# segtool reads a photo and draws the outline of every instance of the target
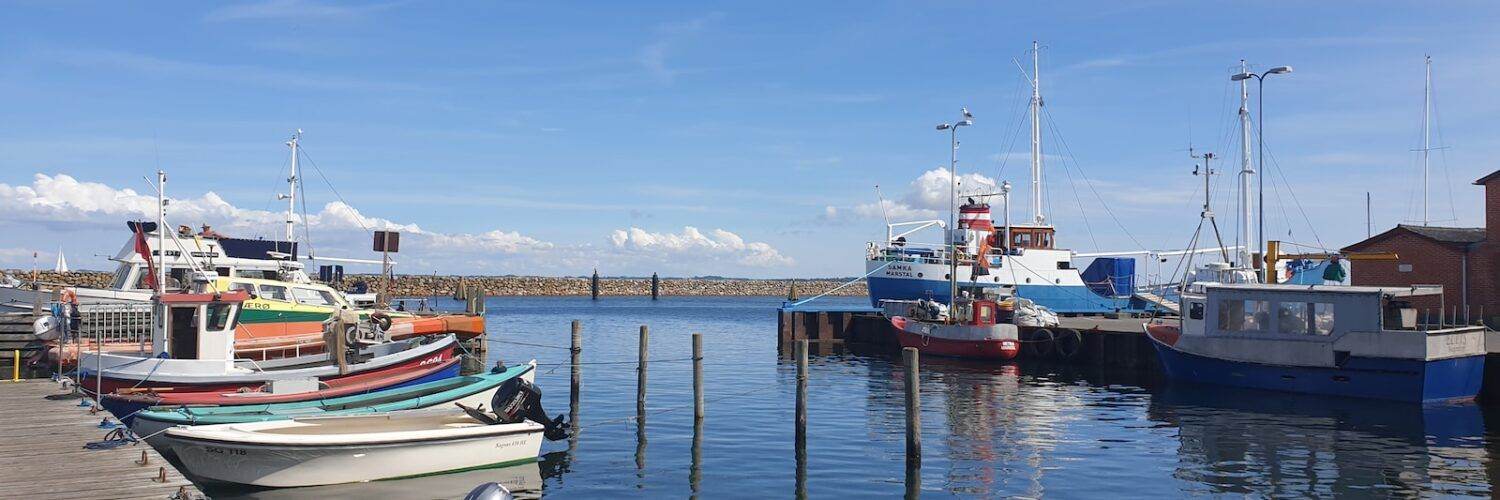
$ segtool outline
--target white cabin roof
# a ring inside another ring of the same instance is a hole
[[[1441,285],[1416,285],[1404,287],[1355,286],[1333,285],[1264,284],[1260,283],[1248,283],[1246,284],[1206,284],[1205,288],[1215,290],[1249,291],[1268,292],[1308,292],[1354,294],[1381,294],[1392,297],[1399,297],[1437,295],[1441,294],[1443,290]]]

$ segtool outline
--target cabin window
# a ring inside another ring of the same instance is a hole
[[[206,330],[211,331],[222,331],[229,325],[232,308],[226,304],[216,304],[207,306],[208,313]]]
[[[218,276],[227,277],[231,276],[231,269],[228,267],[216,267],[215,271]]]
[[[293,288],[293,294],[298,302],[305,305],[318,306],[333,306],[337,304],[331,293],[326,291],[303,288]]]
[[[1202,320],[1204,317],[1204,304],[1200,302],[1191,302],[1189,308],[1189,319]]]
[[[1309,318],[1308,303],[1296,302],[1279,302],[1276,309],[1277,317],[1277,331],[1281,333],[1296,334],[1306,334],[1309,330]]]
[[[267,299],[281,301],[290,301],[287,295],[287,290],[285,286],[271,285],[263,285],[265,284],[259,286],[260,292],[259,297]]]
[[[1330,303],[1313,303],[1313,328],[1312,333],[1319,335],[1331,335],[1335,323],[1334,304]]]
[[[243,291],[252,296],[258,295],[254,284],[239,282],[232,282],[229,286],[229,291]]]
[[[978,306],[975,318],[975,324],[986,325],[994,323],[993,317],[994,313],[992,306],[987,305]]]
[[[1059,261],[1056,266],[1058,270],[1062,270],[1071,269],[1071,264],[1067,261]]]
[[[1218,312],[1218,325],[1220,330],[1228,332],[1245,331],[1264,331],[1268,320],[1269,305],[1267,301],[1245,300],[1221,300]]]
[[[133,269],[131,266],[120,266],[117,270],[114,276],[111,284],[111,288],[116,289],[126,289],[128,280]]]

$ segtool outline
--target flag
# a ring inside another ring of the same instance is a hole
[[[157,280],[149,246],[147,242],[145,233],[142,229],[140,224],[135,224],[135,231],[136,235],[135,242],[135,251],[142,256],[146,263],[147,274],[145,277],[145,282],[151,290],[157,289]]]

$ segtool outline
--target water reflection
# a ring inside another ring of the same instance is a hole
[[[547,461],[546,457],[541,461],[499,468],[482,469],[398,480],[298,488],[265,489],[259,490],[226,489],[222,491],[209,487],[204,490],[211,498],[218,499],[274,500],[283,499],[355,499],[366,500],[374,498],[425,499],[443,499],[462,498],[477,485],[495,481],[513,492],[518,499],[540,498],[542,494],[544,469]]]
[[[1178,466],[1174,477],[1200,485],[1203,492],[1278,496],[1349,495],[1487,494],[1490,489],[1482,409],[1475,404],[1415,405],[1225,388],[1174,384],[1153,397],[1148,413],[1150,419],[1179,427]]]

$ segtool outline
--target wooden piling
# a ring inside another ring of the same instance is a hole
[[[576,429],[578,425],[580,402],[581,376],[581,351],[582,347],[581,322],[575,319],[571,323],[571,345],[570,352],[571,370],[569,408],[569,424]],[[577,445],[577,432],[570,433],[569,446],[570,451],[575,450]]]
[[[807,497],[806,486],[807,463],[806,442],[807,408],[806,398],[807,394],[808,340],[802,339],[795,342],[795,356],[797,365],[796,388],[795,425],[795,444],[794,449],[796,465],[795,498],[802,499]]]
[[[597,269],[595,269],[590,281],[590,292],[592,300],[597,300],[600,293],[600,278]]]
[[[905,367],[905,400],[906,422],[906,461],[909,466],[920,466],[921,459],[920,412],[919,358],[917,348],[908,347],[903,349],[902,356]]]
[[[657,273],[653,273],[651,281],[651,296],[652,300],[657,300],[659,296],[659,290],[660,282],[659,277]]]
[[[644,417],[646,406],[647,368],[648,362],[648,343],[649,331],[647,325],[641,325],[639,332],[638,363],[637,406],[638,416]]]
[[[694,405],[694,415],[696,420],[702,420],[705,415],[704,393],[703,386],[703,367],[702,336],[698,333],[693,333],[692,339],[693,379]]]

